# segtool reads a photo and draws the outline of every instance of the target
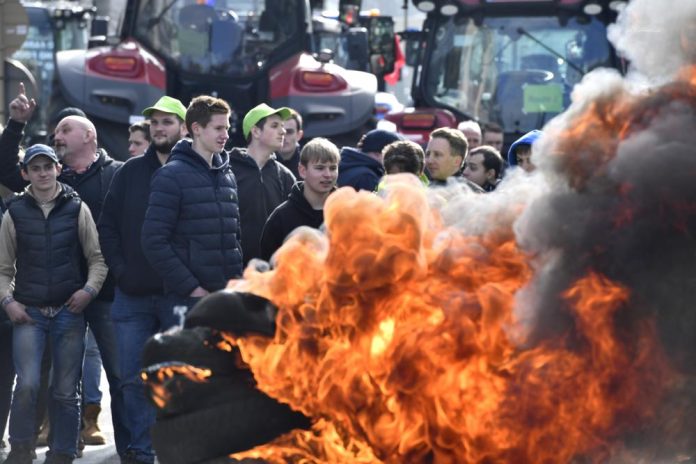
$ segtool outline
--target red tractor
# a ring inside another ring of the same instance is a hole
[[[53,100],[52,107],[75,106],[82,108],[97,125],[100,143],[114,156],[122,158],[127,155],[127,125],[140,116],[141,111],[165,94],[181,99],[186,104],[197,95],[208,94],[228,100],[233,110],[230,144],[244,145],[241,134],[241,121],[248,110],[263,101],[273,106],[289,106],[301,113],[305,121],[305,136],[346,137],[354,138],[372,118],[377,81],[374,75],[366,72],[347,70],[333,63],[331,53],[312,53],[312,19],[310,4],[305,0],[128,0],[119,38],[110,38],[101,46],[92,49],[60,52],[57,58],[57,84],[53,87],[60,91]]]
[[[541,129],[545,123],[568,107],[572,88],[588,72],[598,67],[620,68],[622,63],[607,39],[607,26],[616,19],[617,12],[627,4],[623,1],[573,0],[413,0],[415,7],[428,14],[421,30],[404,34],[407,41],[407,61],[415,67],[411,94],[415,107],[402,112],[388,114],[386,118],[396,124],[400,132],[422,144],[427,143],[429,132],[438,126],[456,127],[459,121],[470,119],[498,124],[503,128],[506,146],[523,134],[533,129]]]

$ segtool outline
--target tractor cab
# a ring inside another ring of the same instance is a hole
[[[620,63],[607,39],[607,25],[614,21],[621,2],[603,2],[580,0],[459,0],[455,2],[420,1],[414,1],[416,7],[428,13],[422,32],[411,36],[410,58],[416,65],[412,94],[416,108],[406,113],[388,116],[404,133],[421,142],[427,142],[427,133],[445,120],[454,126],[461,120],[474,119],[483,123],[496,123],[503,128],[507,144],[532,129],[538,129],[569,106],[571,91],[587,72],[599,67],[619,67]]]

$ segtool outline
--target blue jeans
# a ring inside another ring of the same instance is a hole
[[[86,334],[85,349],[85,354],[83,366],[82,385],[82,400],[83,404],[91,404],[100,405],[102,398],[102,393],[100,390],[100,384],[102,367],[102,363],[98,347],[95,339],[92,330],[88,329]]]
[[[154,458],[149,429],[155,422],[155,408],[145,396],[145,389],[139,373],[142,367],[142,354],[145,343],[153,335],[179,324],[179,316],[175,315],[172,308],[174,304],[173,300],[162,295],[140,296],[131,296],[116,288],[114,301],[111,310],[111,316],[117,335],[119,357],[121,361],[121,370],[123,377],[121,388],[127,412],[127,422],[131,438],[128,450],[133,452],[138,461],[147,462],[154,462]]]
[[[110,317],[111,301],[93,300],[84,311],[85,319],[95,338],[109,385],[109,389],[111,397],[111,410],[116,449],[119,456],[123,456],[130,440],[128,428],[126,426],[126,411],[120,387],[122,377],[120,368],[115,329]]]
[[[37,308],[27,306],[27,312],[35,324],[14,325],[13,330],[13,360],[16,372],[16,385],[12,402],[10,420],[10,441],[12,445],[33,445],[35,435],[35,411],[41,371],[41,361],[47,340],[51,341],[53,373],[51,379],[49,406],[49,416],[52,426],[49,448],[54,453],[64,454],[75,457],[80,424],[80,405],[78,387],[81,374],[84,345],[84,334],[85,326],[83,314],[73,314],[65,307],[53,318],[45,318]]]

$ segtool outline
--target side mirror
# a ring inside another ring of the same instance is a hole
[[[368,70],[369,60],[368,33],[366,28],[360,27],[354,27],[349,29],[346,38],[348,61],[349,62],[346,67],[349,69],[362,70]]]
[[[92,21],[90,31],[90,37],[101,36],[108,36],[108,32],[109,16],[96,16]]]
[[[409,30],[411,31],[404,31],[400,33],[401,38],[404,45],[404,50],[406,65],[413,67],[417,65],[420,51],[420,46],[423,36],[423,32],[421,31]]]

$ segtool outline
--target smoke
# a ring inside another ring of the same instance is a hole
[[[512,233],[513,225],[526,205],[536,198],[550,191],[546,178],[539,173],[529,175],[520,169],[510,170],[504,181],[493,192],[482,195],[454,188],[446,189],[440,189],[432,196],[446,200],[439,209],[446,225],[454,227],[469,236],[484,236],[490,233],[506,235],[500,239],[513,238]]]
[[[519,245],[533,257],[534,278],[517,296],[517,315],[527,326],[529,341],[533,343],[571,327],[573,322],[560,296],[572,283],[591,270],[600,273],[632,290],[631,303],[622,316],[627,327],[636,319],[656,314],[666,348],[682,369],[693,369],[691,360],[696,353],[696,319],[691,294],[696,282],[696,161],[693,150],[696,145],[696,103],[693,87],[683,82],[669,83],[638,95],[615,71],[601,70],[589,74],[573,92],[573,103],[568,111],[547,125],[544,137],[535,148],[534,161],[550,186],[550,191],[531,202],[514,226]],[[666,51],[677,42],[689,25],[696,24],[696,1],[675,1],[668,9],[661,1],[635,0],[622,14],[617,25],[611,28],[612,41],[629,57],[635,57],[634,67],[646,75],[665,77],[668,70],[673,78],[687,62],[679,47]]]
[[[660,0],[633,0],[621,13],[616,23],[609,28],[609,37],[617,50],[631,62],[634,71],[658,83],[671,80],[679,69],[685,65],[696,63],[696,3],[692,0],[672,0],[668,2]]]

